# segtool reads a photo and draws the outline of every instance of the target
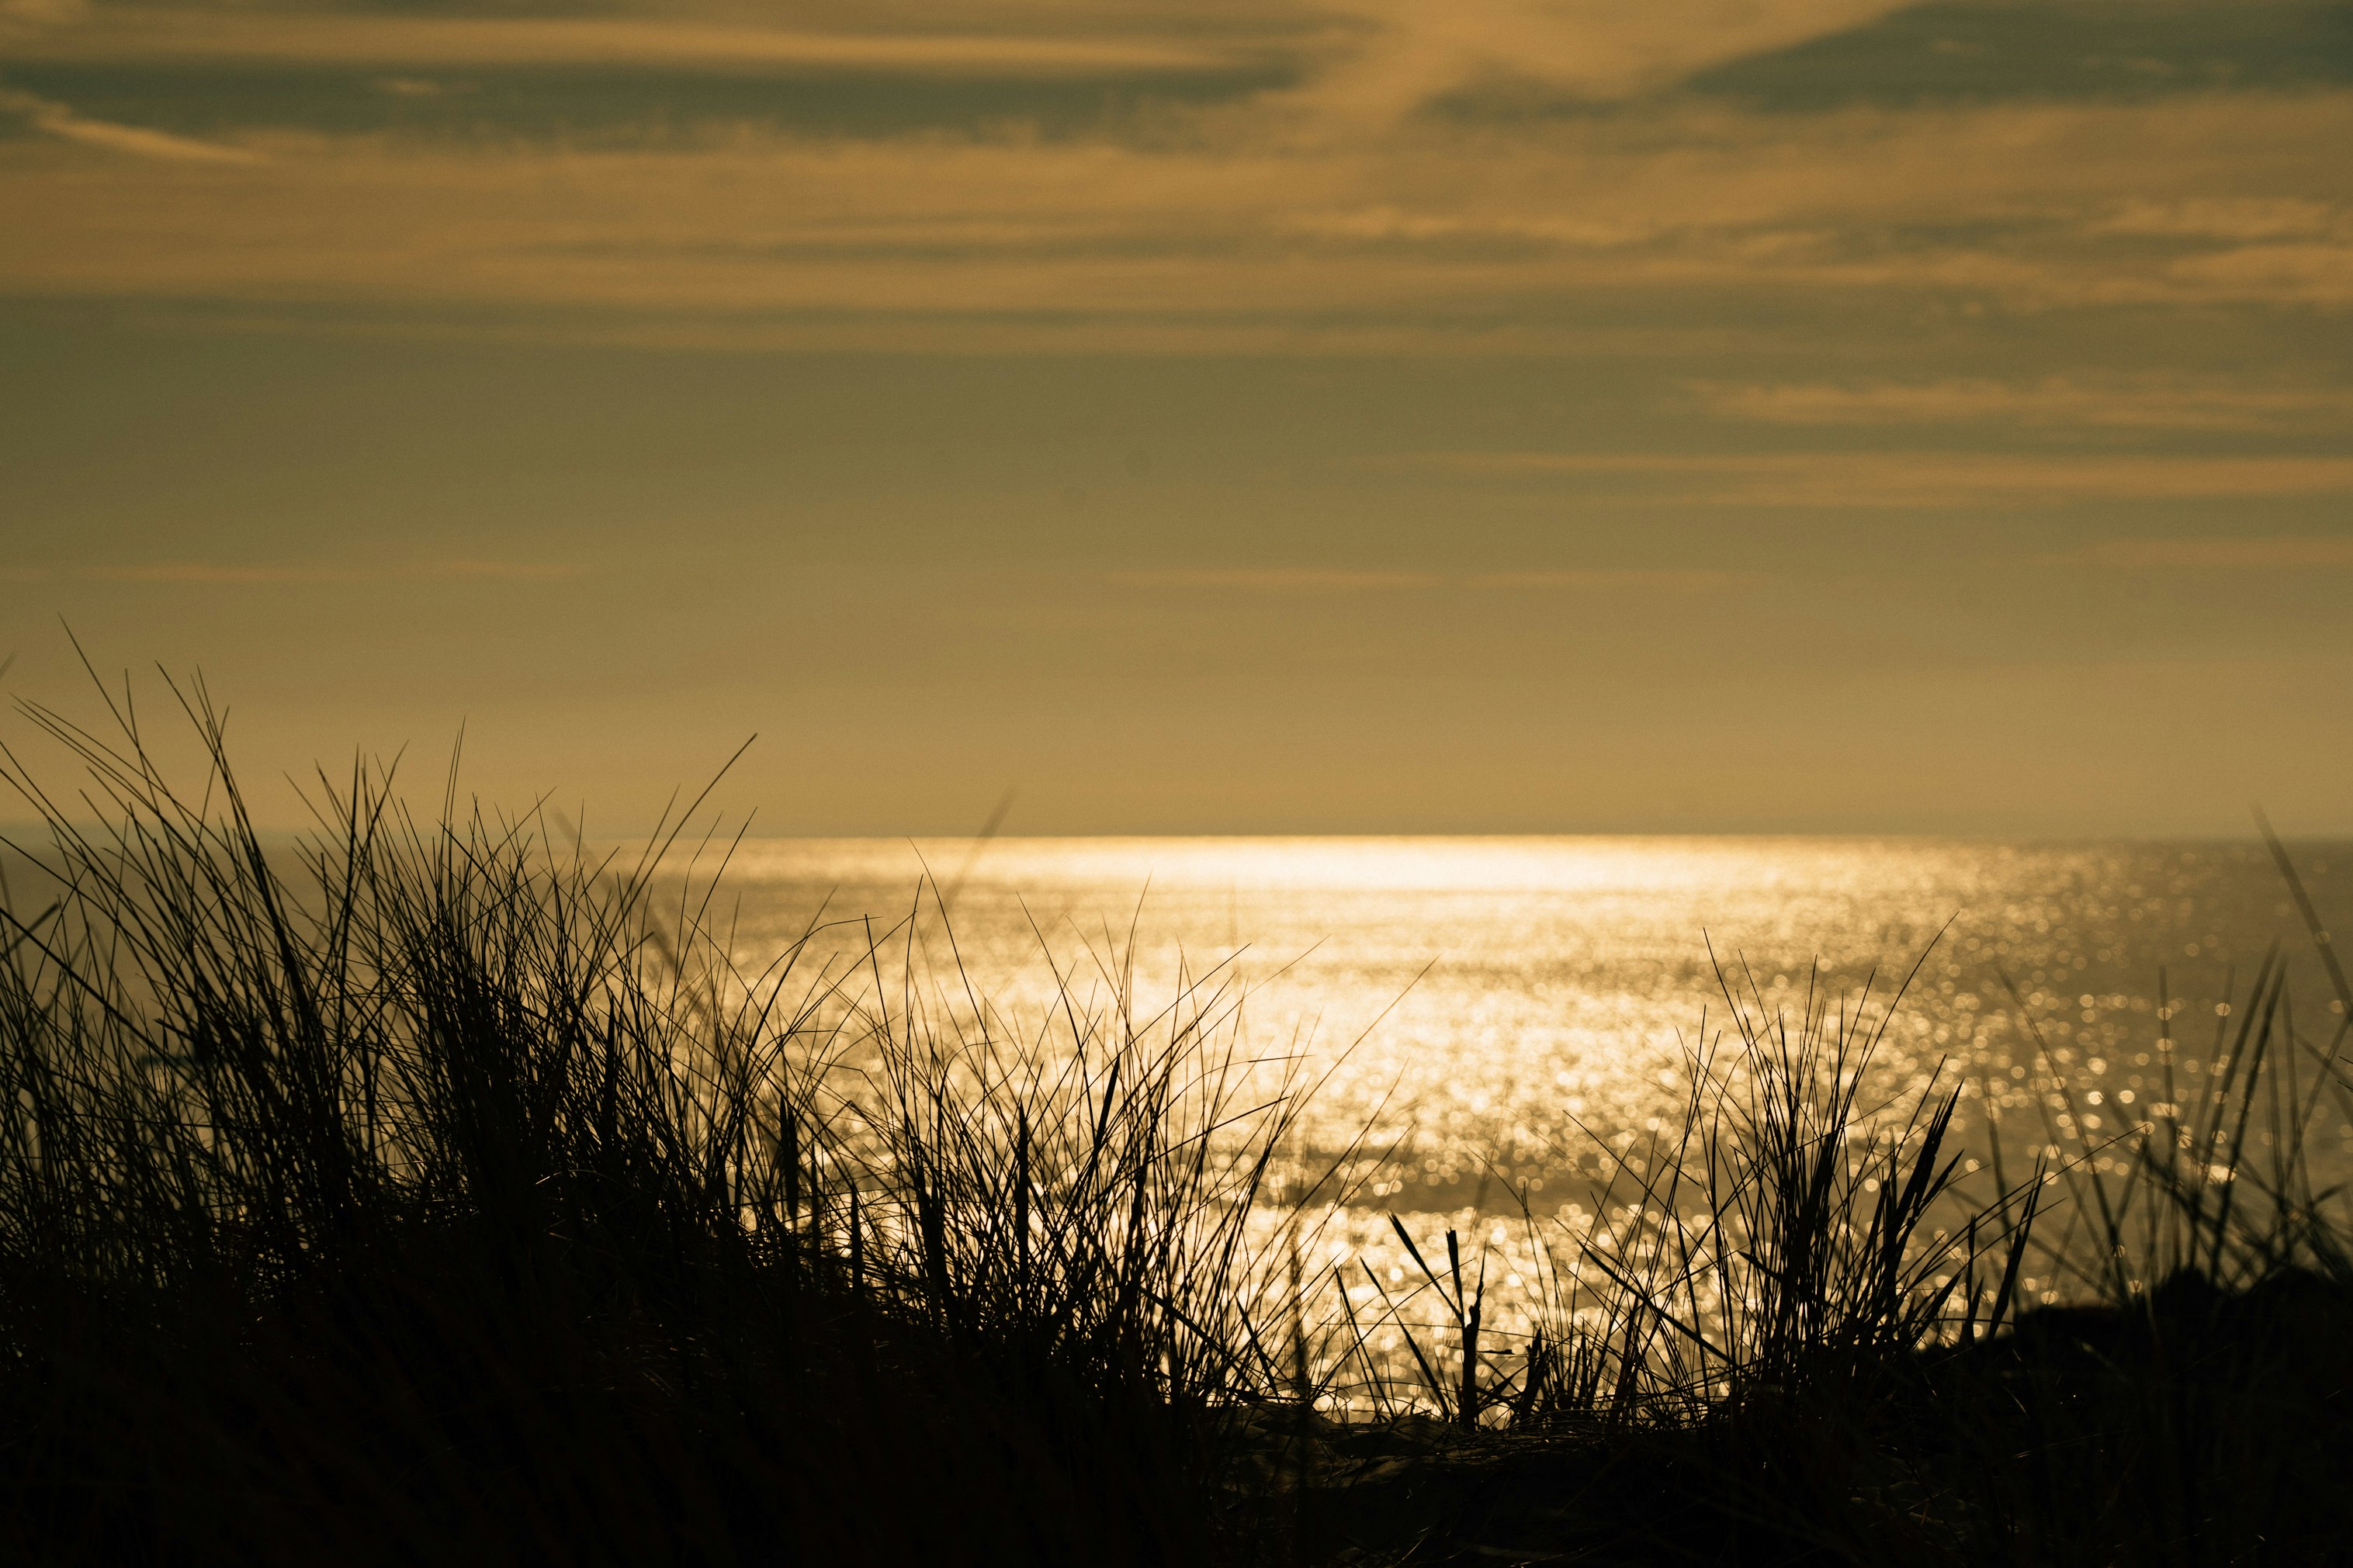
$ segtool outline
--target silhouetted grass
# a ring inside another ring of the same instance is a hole
[[[1974,1177],[1951,1135],[1962,1086],[1948,1079],[1883,1101],[1869,1088],[1887,1010],[1813,992],[1785,1016],[1737,971],[1722,976],[1729,1028],[1689,1051],[1685,1115],[1642,1143],[1607,1142],[1617,1174],[1589,1227],[1546,1226],[1524,1210],[1540,1267],[1534,1331],[1482,1354],[1478,1300],[1398,1230],[1440,1312],[1409,1337],[1410,1372],[1376,1377],[1375,1405],[1430,1412],[1379,1429],[1319,1428],[1317,1531],[1376,1561],[1541,1561],[2066,1564],[2353,1562],[2353,1500],[2341,1482],[2353,1430],[2353,1218],[2341,1188],[2315,1185],[2309,1133],[2324,1100],[2353,1120],[2339,1022],[2325,1043],[2298,1033],[2277,949],[2221,1015],[2200,1073],[2176,1073],[2175,1007],[2159,1006],[2158,1100],[2121,1135],[2060,1162],[2067,1125],[2086,1126],[2082,1097],[2053,1052],[2031,1083],[2049,1119],[2044,1157],[2010,1181],[1995,1141]],[[1341,1334],[1363,1369],[1367,1325],[1345,1312]],[[1404,1326],[1406,1302],[1377,1295],[1382,1319]],[[2327,963],[2342,1014],[2353,1015],[2340,971]],[[2316,946],[2328,942],[2297,887]]]
[[[51,800],[17,767],[13,780],[49,819],[8,900],[0,1010],[0,1532],[31,1560],[412,1561],[1188,1561],[1214,1556],[1226,1508],[1208,1489],[1208,1415],[1267,1386],[1246,1317],[1255,1295],[1244,1226],[1293,1099],[1238,1055],[1224,992],[1196,984],[1148,1016],[1117,972],[1067,990],[1056,1040],[1008,1041],[986,1013],[881,972],[802,976],[795,949],[765,974],[742,975],[711,930],[701,888],[656,914],[657,854],[619,865],[549,838],[538,820],[414,822],[368,774],[320,791],[321,829],[291,855],[268,853],[220,753],[220,728],[198,689],[188,704],[216,764],[200,797],[174,795],[129,721],[104,737],[34,711],[90,768],[94,812]]]
[[[2324,1098],[2353,1109],[2337,1052],[2296,1033],[2278,959],[2266,962],[2192,1091],[2158,1043],[2165,1100],[2098,1159],[1968,1173],[1955,1138],[1960,1081],[1884,1097],[1873,1059],[1893,1003],[1814,992],[1785,1016],[1735,967],[1684,1063],[1685,1115],[1641,1144],[1598,1141],[1615,1168],[1590,1227],[1521,1215],[1538,1267],[1503,1329],[1478,1241],[1394,1232],[1419,1276],[1394,1290],[1367,1269],[1302,1263],[1340,1191],[1295,1178],[1299,1073],[1247,1054],[1229,975],[1188,976],[1150,1007],[1118,951],[1086,954],[1043,1020],[1008,1021],[964,984],[944,919],[860,929],[854,970],[818,963],[819,931],[745,973],[702,875],[672,830],[633,861],[598,858],[539,818],[411,817],[376,774],[316,785],[317,831],[274,851],[252,826],[200,686],[183,701],[213,764],[193,798],[169,786],[124,706],[105,734],[27,709],[88,770],[87,794],[57,801],[11,757],[10,780],[47,819],[0,910],[0,1544],[26,1562],[1043,1563],[1406,1562],[2305,1563],[2347,1555],[2341,1454],[2353,1433],[2353,1257],[2339,1194],[2314,1188],[2305,1134]],[[2066,1302],[2026,1300],[2027,1269],[2075,1281]],[[2050,1061],[2045,1102],[2074,1092]]]

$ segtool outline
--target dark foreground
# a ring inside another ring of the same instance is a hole
[[[264,852],[222,766],[194,805],[169,793],[130,732],[100,740],[58,726],[87,761],[110,826],[91,830],[16,779],[50,819],[0,906],[0,1552],[26,1563],[1817,1563],[2216,1564],[2353,1561],[2353,1273],[2337,1194],[2313,1191],[2300,1150],[2316,1105],[2350,1104],[2334,1052],[2297,1036],[2269,964],[2200,1099],[2111,1148],[2112,1172],[2041,1167],[1965,1201],[1948,1134],[1957,1097],[1934,1089],[1889,1121],[1862,1108],[1873,1036],[1848,1013],[1746,1014],[1725,1056],[1694,1058],[1690,1122],[1626,1176],[1644,1222],[1582,1249],[1587,1282],[1547,1301],[1540,1337],[1482,1348],[1458,1265],[1424,1270],[1451,1335],[1422,1329],[1410,1377],[1377,1369],[1353,1307],[1252,1238],[1301,1085],[1266,1086],[1212,986],[1147,1012],[1112,973],[1107,1002],[1070,1001],[1058,1037],[1021,1036],[916,972],[847,978],[735,972],[693,891],[548,838],[537,822],[411,821],[365,775],[322,795],[322,830],[295,861]],[[2021,1308],[2027,1266],[2073,1273],[2084,1306]],[[1313,1402],[1381,1378],[1382,1419],[1335,1425]]]
[[[1294,1515],[1305,1560],[1367,1564],[1578,1562],[1614,1563],[2331,1563],[2352,1561],[2353,1291],[2296,1271],[2226,1296],[2190,1274],[2169,1280],[2149,1310],[2045,1309],[2026,1314],[2014,1332],[1968,1349],[1864,1370],[1851,1382],[1715,1409],[1689,1426],[1481,1435],[1426,1420],[1355,1430],[1318,1424],[1264,1446],[1260,1475],[1279,1487],[1299,1488]]]

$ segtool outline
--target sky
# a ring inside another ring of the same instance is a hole
[[[764,833],[903,835],[1009,833],[1922,833],[2044,837],[2242,834],[2258,800],[2291,832],[2353,835],[2353,5],[2291,0],[1090,0],[183,2],[0,0],[0,688],[83,717],[103,712],[79,662],[135,678],[160,728],[160,671],[206,680],[266,816],[300,819],[287,777],[376,754],[437,788],[462,731],[465,787],[634,831],[755,736],[716,797]]]

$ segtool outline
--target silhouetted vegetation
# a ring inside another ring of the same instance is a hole
[[[2008,1177],[1996,1142],[1975,1179],[1950,1138],[1957,1085],[1874,1108],[1863,1096],[1878,1028],[1815,997],[1792,1019],[1726,987],[1731,1048],[1694,1052],[1686,1117],[1620,1163],[1621,1184],[1586,1233],[1560,1235],[1536,1333],[1470,1376],[1416,1346],[1432,1418],[1314,1426],[1293,1468],[1322,1477],[1311,1532],[1386,1561],[1409,1544],[1415,1561],[1576,1560],[1794,1563],[2317,1563],[2353,1560],[2353,1503],[2338,1482],[2353,1423],[2353,1234],[2340,1189],[2314,1187],[2307,1144],[2321,1111],[2353,1119],[2337,1036],[2322,1047],[2296,1032],[2274,952],[2194,1073],[2177,1076],[2168,1007],[2156,1046],[2163,1097],[2120,1137]],[[1478,1324],[1445,1269],[1425,1271],[1441,1326],[1469,1351]],[[2060,1116],[2084,1126],[2081,1100],[2048,1052],[2046,1153],[2063,1147]],[[1463,1433],[1464,1401],[1480,1385],[1493,1431]],[[1959,1186],[1986,1177],[1983,1202],[1963,1200]]]
[[[88,767],[89,794],[56,801],[11,758],[11,780],[46,819],[0,910],[0,1542],[26,1563],[2309,1563],[2349,1555],[2342,1454],[2353,1432],[2353,1262],[2339,1194],[2313,1186],[2305,1138],[2324,1102],[2353,1110],[2336,1053],[2296,1032],[2279,960],[2267,962],[2201,1075],[2175,1083],[2126,1137],[2069,1163],[1971,1170],[1955,1131],[1958,1081],[1885,1102],[1871,1086],[1886,1005],[1819,993],[1786,1016],[1729,971],[1725,1030],[1693,1043],[1683,1121],[1613,1155],[1618,1174],[1584,1230],[1522,1210],[1539,1266],[1507,1334],[1492,1322],[1481,1246],[1392,1223],[1419,1275],[1398,1286],[1303,1247],[1365,1151],[1299,1174],[1297,1069],[1248,1054],[1229,976],[1191,976],[1151,1009],[1115,953],[1063,975],[1053,1016],[1017,1028],[913,939],[863,941],[861,969],[827,967],[809,941],[748,973],[672,832],[629,862],[596,856],[539,818],[411,817],[378,774],[318,784],[316,832],[274,847],[252,826],[200,687],[185,701],[213,763],[200,794],[174,793],[128,715],[104,735],[26,710]]]

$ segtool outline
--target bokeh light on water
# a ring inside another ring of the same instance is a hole
[[[2154,1053],[2161,983],[2188,1079],[2213,1054],[2214,1029],[2274,939],[2291,957],[2295,1027],[2325,1047],[2342,1022],[2277,868],[2258,843],[2027,845],[1910,840],[1724,838],[1133,839],[775,841],[743,846],[730,868],[739,957],[771,953],[818,913],[904,920],[927,872],[947,901],[956,954],[976,988],[1011,1018],[1041,1017],[1062,974],[1088,988],[1094,961],[1131,950],[1141,995],[1165,998],[1180,973],[1227,974],[1249,989],[1245,1025],[1261,1053],[1303,1051],[1327,1078],[1306,1120],[1303,1157],[1332,1152],[1373,1123],[1398,1153],[1360,1202],[1423,1212],[1503,1202],[1502,1182],[1562,1196],[1604,1140],[1623,1144],[1681,1115],[1686,1048],[1725,1016],[1710,951],[1773,1007],[1801,1008],[1809,983],[1851,998],[1874,969],[1883,1000],[1926,952],[1879,1058],[1887,1094],[1921,1085],[1938,1066],[1970,1081],[1957,1130],[1971,1151],[1983,1152],[1989,1090],[2013,1155],[2052,1146],[2073,1158],[2144,1117],[2160,1091]],[[2324,916],[2353,922],[2353,846],[2299,844],[2292,853]],[[2347,1158],[2353,1124],[2332,1104],[2317,1121],[2314,1152],[2324,1165]],[[2040,1058],[2003,977],[2025,998],[2054,1060]],[[840,926],[819,942],[839,956],[861,942],[863,926]],[[935,961],[949,952],[927,902],[925,941]],[[2047,1079],[2056,1067],[2076,1100],[2062,1110]]]

